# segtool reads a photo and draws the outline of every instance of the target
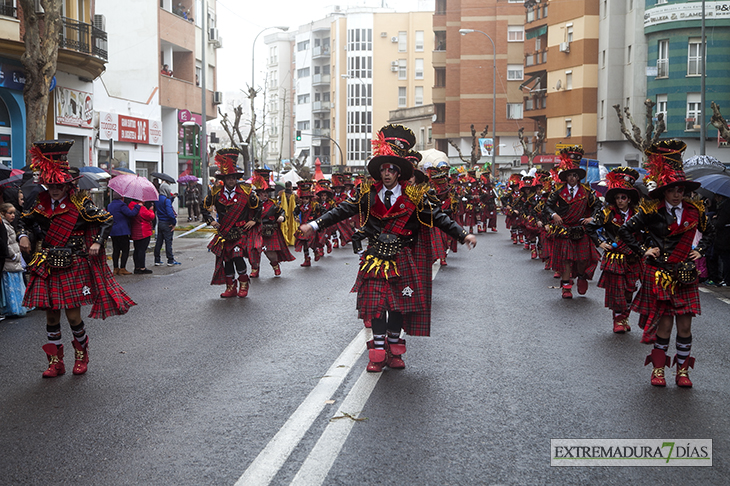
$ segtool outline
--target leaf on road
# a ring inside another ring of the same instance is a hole
[[[327,400],[326,399],[325,404],[334,404],[335,402],[335,400]]]
[[[334,421],[335,420],[344,418],[348,418],[354,421],[359,422],[366,421],[367,419],[366,417],[360,418],[353,416],[353,415],[346,412],[340,412],[343,414],[340,416],[336,416],[331,418],[330,421]]]

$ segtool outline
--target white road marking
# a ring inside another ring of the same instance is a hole
[[[299,443],[307,431],[325,407],[326,403],[338,389],[353,366],[366,349],[365,345],[367,332],[364,327],[345,349],[311,392],[278,432],[261,452],[235,484],[241,486],[268,485],[286,461],[290,454]]]
[[[724,298],[717,298],[721,301],[727,304],[730,304],[730,299]]]
[[[330,470],[356,421],[346,416],[330,422],[291,483],[292,486],[317,486],[323,484]],[[357,419],[365,404],[383,373],[370,373],[363,371],[355,384],[333,417],[341,417],[344,412]]]
[[[708,293],[712,294],[713,292],[711,290],[701,286],[698,286],[699,291],[701,292]]]

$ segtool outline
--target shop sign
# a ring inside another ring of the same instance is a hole
[[[101,140],[112,140],[122,142],[136,143],[158,145],[162,145],[162,126],[161,121],[156,120],[152,120],[105,112],[100,112],[99,117],[99,136]]]
[[[93,116],[93,94],[73,89],[57,86],[55,90],[55,104],[56,124],[84,128],[92,128]]]
[[[725,20],[730,19],[730,1],[711,1],[709,2],[697,2],[689,3],[685,2],[672,4],[663,4],[646,10],[644,16],[644,26],[645,28],[670,22],[697,20],[701,20],[702,14],[702,4],[705,4],[705,16],[707,20]]]

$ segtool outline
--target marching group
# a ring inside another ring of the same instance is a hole
[[[331,180],[302,180],[277,192],[268,169],[256,169],[250,182],[243,182],[244,171],[236,165],[240,152],[233,148],[216,152],[217,177],[201,206],[201,218],[216,231],[207,247],[216,258],[211,285],[226,285],[220,298],[248,297],[251,280],[260,277],[262,254],[266,255],[275,277],[281,276],[281,263],[296,260],[289,247],[303,254],[302,267],[309,267],[326,253],[350,243],[361,260],[352,292],[356,292],[358,316],[372,330],[373,338],[368,344],[368,371],[379,372],[385,367],[404,368],[405,341],[402,335],[429,336],[431,316],[431,265],[447,265],[447,252],[457,250],[457,243],[477,245],[473,232],[497,231],[498,196],[488,167],[459,172],[442,163],[420,171],[414,133],[400,125],[387,125],[377,133],[366,177],[334,173]],[[613,313],[613,332],[630,332],[629,312],[639,313],[644,342],[655,346],[645,362],[653,365],[651,384],[665,387],[664,368],[673,364],[666,352],[676,322],[676,385],[690,388],[689,368],[693,367],[691,321],[700,311],[696,260],[704,256],[713,241],[714,228],[701,201],[691,195],[700,185],[685,178],[682,165],[683,142],[671,140],[657,143],[647,151],[647,195],[637,190],[638,171],[622,166],[608,173],[604,201],[582,180],[586,174],[579,164],[583,154],[577,146],[562,150],[560,163],[550,171],[538,170],[534,176],[513,175],[500,201],[514,244],[521,244],[559,278],[562,298],[572,299],[574,283],[582,296],[600,263],[599,287],[605,289],[605,304]],[[44,378],[65,374],[60,324],[61,310],[65,310],[74,338],[75,362],[73,374],[83,374],[88,368],[88,339],[79,307],[92,304],[90,318],[124,314],[134,304],[107,266],[102,245],[112,236],[114,275],[124,275],[130,235],[134,243],[135,273],[150,273],[143,264],[155,214],[147,204],[115,196],[107,211],[95,207],[85,191],[77,190],[75,176],[66,159],[71,142],[49,141],[35,143],[31,155],[43,189],[15,225],[13,204],[0,206],[8,235],[19,243],[6,257],[7,278],[22,281],[22,271],[12,266],[14,250],[28,254],[28,288],[15,294],[24,307],[45,310],[48,342],[44,347],[49,362]],[[168,265],[176,265],[170,244],[176,217],[170,205],[170,229],[157,235],[156,264],[160,264],[161,244],[169,238]],[[157,216],[162,225],[170,191],[161,189]],[[130,221],[130,228],[115,229],[114,219]]]

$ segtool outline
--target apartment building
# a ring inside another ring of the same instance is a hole
[[[266,134],[262,160],[266,165],[278,171],[294,157],[295,132],[293,128],[295,102],[292,66],[294,39],[294,34],[289,32],[275,32],[264,37],[264,41],[268,48],[266,88],[264,92],[265,103],[264,108],[265,125],[263,130]],[[321,37],[319,47],[321,52]]]
[[[96,79],[104,71],[108,60],[107,35],[99,14],[103,10],[92,2],[66,0],[62,6],[62,26],[58,54],[57,71],[52,82],[52,92],[48,114],[47,139],[61,138],[72,139],[76,142],[69,154],[69,161],[72,166],[78,167],[88,164],[95,140],[95,98],[92,80]],[[13,0],[0,3],[0,162],[14,168],[22,168],[26,163],[25,138],[26,111],[23,96],[25,74],[20,59],[25,49],[23,38],[22,11]]]

